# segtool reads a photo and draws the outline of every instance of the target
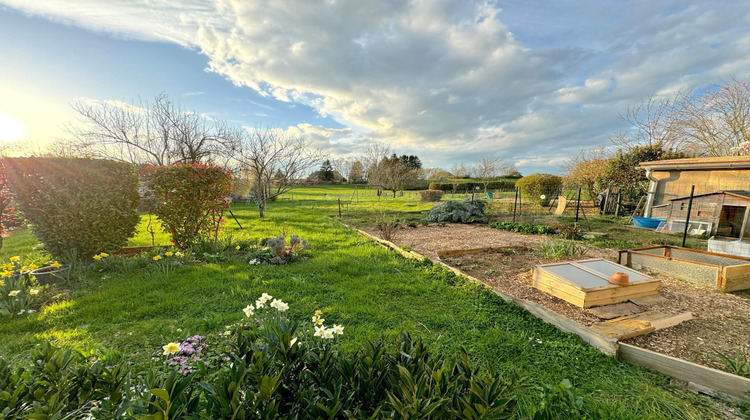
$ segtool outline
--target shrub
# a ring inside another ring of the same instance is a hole
[[[562,178],[556,175],[535,173],[524,177],[519,180],[516,185],[521,191],[523,200],[543,205],[547,205],[548,201],[560,193],[562,184]],[[540,196],[545,196],[544,200]]]
[[[449,200],[431,209],[425,219],[429,222],[435,222],[442,223],[446,222],[461,223],[467,223],[473,221],[486,221],[485,211],[484,209],[486,203],[482,200],[476,200],[472,201],[468,200],[460,201]]]
[[[223,222],[222,214],[230,205],[226,200],[232,189],[230,172],[214,165],[187,164],[176,164],[167,166],[153,166],[146,168],[143,172],[145,184],[155,198],[155,213],[160,220],[163,227],[171,234],[173,243],[180,248],[185,249],[194,244],[201,238],[209,238],[215,244]]]
[[[308,242],[297,235],[290,235],[288,245],[284,234],[271,238],[267,238],[261,241],[261,246],[264,246],[265,248],[251,254],[250,265],[256,265],[265,263],[270,264],[279,265],[294,261],[304,256],[304,252],[312,248]]]
[[[516,181],[508,180],[502,180],[498,181],[490,181],[487,186],[487,190],[512,190],[516,183]],[[471,193],[472,191],[476,191],[476,187],[480,187],[483,191],[485,185],[480,182],[460,182],[455,192],[467,193]],[[447,182],[429,183],[429,190],[440,190],[446,192],[453,192],[454,183]]]
[[[23,215],[31,223],[34,233],[50,254],[57,259],[68,261],[90,259],[92,255],[102,251],[114,251],[123,247],[134,233],[140,219],[137,210],[139,200],[138,187],[138,176],[133,165],[108,160],[73,158],[32,158],[6,159],[7,175],[14,196]]]
[[[570,240],[571,241],[553,241],[544,243],[540,245],[541,255],[546,258],[561,258],[565,256],[580,256],[585,254],[588,250],[588,248],[574,241]]]
[[[394,217],[389,217],[383,214],[378,219],[375,226],[380,234],[381,238],[387,241],[393,241],[398,230],[400,226],[400,221]]]
[[[426,202],[439,202],[441,199],[444,193],[442,190],[438,190],[428,189],[429,190],[420,191],[421,201]]]

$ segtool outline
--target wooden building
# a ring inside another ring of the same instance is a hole
[[[750,229],[747,225],[750,214],[750,190],[726,190],[694,195],[689,219],[691,223],[690,229],[701,231],[693,233],[699,233],[727,238],[744,239],[750,239]],[[670,231],[683,231],[684,223],[687,218],[690,196],[672,198],[666,203],[654,206],[650,217],[666,219],[668,225],[674,226]]]
[[[732,191],[750,191],[750,156],[728,156],[718,157],[693,158],[643,162],[639,164],[639,169],[645,169],[647,178],[651,181],[645,208],[645,217],[662,217],[652,212],[656,206],[668,204],[675,199],[690,196],[691,186],[695,185],[695,195]],[[713,197],[704,200],[717,199]]]

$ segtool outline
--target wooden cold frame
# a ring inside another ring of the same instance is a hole
[[[661,281],[643,275],[646,279],[632,282],[626,286],[608,284],[608,276],[579,264],[594,261],[604,261],[615,264],[603,259],[590,259],[571,262],[567,262],[539,265],[534,268],[533,283],[534,287],[582,308],[605,305],[622,302],[635,298],[657,294],[661,287]],[[607,285],[586,288],[557,274],[551,272],[548,267],[568,265],[601,278]],[[631,269],[623,267],[623,271],[634,271]]]

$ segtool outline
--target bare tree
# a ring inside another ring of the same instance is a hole
[[[394,153],[389,157],[384,157],[375,165],[371,167],[368,176],[368,183],[373,186],[377,187],[379,192],[383,190],[391,190],[395,199],[397,191],[401,189],[407,184],[413,182],[417,177],[420,171],[410,169],[405,162]]]
[[[662,148],[682,151],[685,146],[681,137],[677,135],[677,130],[674,117],[675,111],[687,96],[681,92],[677,92],[673,97],[661,98],[653,94],[638,104],[629,107],[624,115],[620,114],[619,118],[631,125],[629,129],[620,131],[614,134],[610,139],[615,145],[620,146],[627,150],[639,145],[649,146],[661,144]]]
[[[91,156],[104,157],[140,164],[166,165],[173,163],[214,163],[216,159],[228,156],[228,151],[233,149],[241,136],[241,130],[230,126],[224,122],[211,120],[196,113],[187,110],[171,101],[166,94],[159,94],[152,102],[140,101],[135,105],[114,101],[99,102],[79,101],[72,104],[73,109],[79,114],[78,124],[70,124],[65,128],[76,140],[76,146]]]
[[[500,159],[491,157],[484,157],[472,167],[472,171],[474,174],[480,181],[483,185],[485,194],[487,193],[487,186],[491,180],[499,175],[502,168],[502,164]]]
[[[716,90],[706,92],[700,96],[689,96],[681,104],[675,115],[676,124],[679,134],[688,141],[694,154],[706,154],[712,156],[724,156],[733,154],[733,149],[746,141],[750,141],[750,87],[747,83],[733,79],[732,82],[724,84]]]
[[[463,163],[457,163],[452,166],[450,171],[455,178],[467,178],[471,177],[472,173],[472,169]]]
[[[360,160],[354,160],[347,174],[347,178],[349,183],[361,183],[365,178],[365,170],[364,166]]]
[[[364,150],[364,154],[361,160],[364,166],[365,173],[365,177],[369,180],[371,170],[372,170],[380,163],[382,159],[388,157],[391,153],[391,148],[389,144],[381,142],[373,142]]]
[[[311,147],[312,141],[305,138],[292,135],[280,129],[257,127],[251,130],[246,131],[236,149],[234,157],[241,167],[247,171],[253,184],[252,193],[257,204],[260,218],[264,217],[267,201],[293,189],[304,174],[319,163],[324,156],[321,151]]]

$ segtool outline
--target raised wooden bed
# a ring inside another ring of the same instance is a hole
[[[692,249],[666,245],[619,251],[619,260],[620,264],[637,269],[649,269],[673,275],[680,278],[725,292],[750,289],[750,259],[736,256]]]
[[[638,272],[603,259],[589,259],[580,261],[545,264],[536,266],[534,270],[533,283],[534,287],[582,308],[586,308],[624,302],[630,299],[658,294],[661,287],[661,282]],[[610,283],[607,279],[616,272],[623,272],[629,275],[630,281],[629,285],[618,285]]]

